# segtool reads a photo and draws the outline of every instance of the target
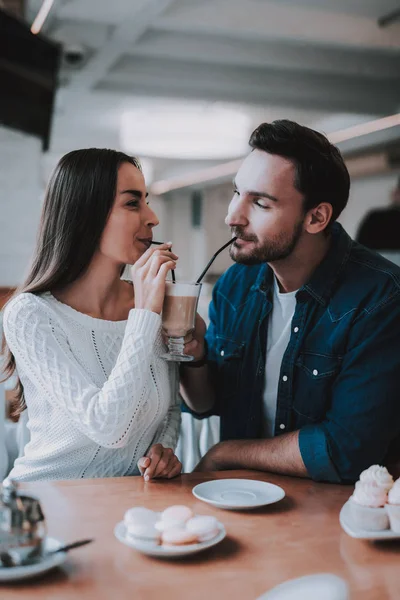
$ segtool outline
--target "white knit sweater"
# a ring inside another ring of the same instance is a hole
[[[137,462],[153,444],[160,443],[174,449],[178,439],[180,424],[180,405],[178,391],[178,370],[176,364],[164,361],[160,356],[164,349],[161,333],[161,319],[158,314],[142,309],[131,310],[127,321],[114,322],[98,319],[85,315],[58,301],[49,293],[38,295],[24,293],[12,300],[5,309],[3,325],[7,342],[16,360],[17,371],[23,385],[28,414],[30,441],[25,448],[24,456],[16,461],[10,477],[23,481],[119,476],[138,474]]]

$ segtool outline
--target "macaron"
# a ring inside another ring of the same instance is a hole
[[[186,530],[196,535],[200,542],[204,542],[209,540],[215,537],[219,532],[218,522],[216,518],[212,516],[195,516],[186,522]]]
[[[189,507],[182,505],[173,505],[164,510],[159,521],[156,526],[158,530],[163,532],[168,529],[175,528],[184,528],[185,524],[189,519],[193,517],[193,511]]]
[[[135,540],[139,540],[146,541],[159,544],[161,537],[161,533],[155,528],[153,524],[139,524],[137,523],[129,525],[126,529],[127,531],[127,537]]]
[[[179,528],[170,528],[162,533],[162,544],[168,546],[179,546],[193,544],[197,543],[198,541],[197,535],[195,533],[191,532],[186,529],[178,527]]]
[[[157,513],[147,508],[143,507],[134,507],[127,510],[124,516],[124,522],[126,526],[133,524],[154,524],[157,520],[159,518]]]
[[[192,511],[189,507],[182,505],[173,505],[164,510],[161,515],[161,520],[165,522],[172,520],[181,522],[185,522],[194,516]]]
[[[159,543],[161,537],[160,533],[155,527],[158,518],[158,514],[151,510],[144,507],[134,507],[125,512],[124,521],[128,537],[135,538],[139,538],[142,540],[150,541]]]

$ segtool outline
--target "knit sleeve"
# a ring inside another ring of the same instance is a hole
[[[144,400],[144,391],[149,370],[153,346],[162,321],[158,314],[142,309],[131,310],[129,316],[121,349],[113,369],[104,385],[100,388],[96,386],[71,352],[66,335],[53,316],[51,311],[40,298],[31,294],[21,294],[8,305],[4,313],[3,327],[7,343],[15,357],[17,369],[20,377],[26,376],[43,394],[49,402],[65,412],[79,430],[98,445],[109,448],[121,448],[129,441],[129,434],[135,425],[135,418],[141,410]]]
[[[156,433],[152,445],[159,443],[166,447],[173,449],[175,451],[177,444],[180,431],[181,419],[181,404],[183,400],[179,393],[179,371],[177,365],[173,364],[174,373],[173,380],[174,382],[171,399],[171,404],[164,420],[161,424]]]

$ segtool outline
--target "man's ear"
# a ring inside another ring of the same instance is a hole
[[[304,222],[304,226],[306,231],[311,234],[316,234],[321,232],[325,230],[331,220],[333,211],[332,205],[329,203],[320,203],[319,205],[308,211]]]

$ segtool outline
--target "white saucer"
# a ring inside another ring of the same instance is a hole
[[[255,480],[239,479],[219,479],[202,483],[194,487],[192,491],[195,497],[214,506],[224,509],[250,509],[274,503],[279,501],[284,498],[285,494],[284,490],[280,487],[274,484]]]
[[[66,552],[58,552],[48,556],[44,556],[41,560],[34,564],[14,567],[0,567],[0,583],[20,581],[38,576],[62,564],[66,560],[67,554]],[[55,550],[64,544],[61,541],[51,537],[47,537],[44,544],[45,552],[49,552]]]
[[[347,501],[342,508],[339,517],[340,523],[344,531],[350,536],[357,539],[374,540],[400,539],[400,533],[396,533],[389,529],[380,531],[369,531],[361,529],[356,525],[354,524],[351,513],[349,501]]]
[[[261,596],[256,600],[350,600],[348,584],[341,578],[335,575],[328,573],[319,573],[321,574],[309,575],[287,581],[279,585]]]
[[[116,526],[114,530],[114,534],[119,541],[128,546],[135,549],[144,554],[155,557],[172,558],[182,557],[200,552],[206,549],[214,546],[223,540],[226,536],[226,532],[222,523],[218,522],[219,532],[214,538],[205,542],[194,544],[171,547],[167,547],[151,542],[134,541],[126,536],[126,528],[124,522],[120,521]]]

